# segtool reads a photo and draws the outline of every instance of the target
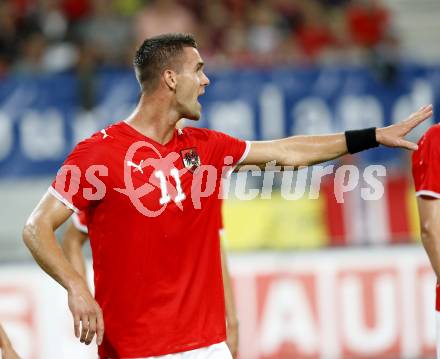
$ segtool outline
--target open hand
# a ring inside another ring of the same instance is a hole
[[[75,337],[80,338],[80,342],[89,345],[96,333],[96,342],[98,346],[102,343],[104,332],[104,324],[102,310],[96,301],[95,301],[85,283],[82,281],[77,283],[68,289],[68,301],[70,310],[71,310],[74,321],[74,327]]]
[[[376,138],[377,142],[383,145],[390,147],[399,147],[411,150],[417,150],[418,146],[416,144],[406,140],[404,138],[411,130],[417,126],[422,122],[431,117],[433,113],[433,105],[428,105],[421,108],[416,112],[412,114],[406,119],[396,124],[382,128],[376,128]]]

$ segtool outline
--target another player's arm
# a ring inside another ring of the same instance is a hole
[[[92,296],[85,281],[72,266],[64,255],[55,237],[55,230],[70,217],[73,212],[51,194],[46,193],[31,214],[26,223],[23,232],[23,239],[35,259],[42,269],[47,273],[67,290],[69,307],[73,315],[75,336],[80,338],[80,341],[89,345],[96,332],[98,345],[102,343],[104,328],[103,318],[101,309]]]
[[[88,235],[76,228],[72,221],[70,222],[64,234],[62,241],[62,247],[65,255],[74,268],[84,279],[87,282],[85,259],[82,250],[83,244],[88,240]]]
[[[421,237],[423,245],[427,253],[438,280],[440,283],[440,199],[429,197],[418,196],[417,199],[420,221]]]
[[[261,165],[275,160],[277,165],[290,166],[297,168],[301,166],[308,166],[334,159],[348,153],[345,134],[344,133],[315,136],[294,136],[278,140],[268,141],[252,141],[249,153],[241,164]],[[409,116],[406,120],[390,126],[376,129],[376,139],[377,143],[390,147],[399,147],[413,150],[417,149],[417,145],[404,139],[404,136],[420,123],[432,116],[432,105],[423,107],[418,111]]]
[[[227,332],[227,343],[233,357],[236,358],[238,350],[238,341],[239,337],[238,326],[238,321],[236,313],[236,308],[233,293],[231,278],[229,273],[226,254],[222,245],[221,249],[222,271],[223,282],[224,286],[224,291],[226,312]]]
[[[20,358],[13,348],[11,343],[6,333],[0,324],[0,347],[2,355],[2,359],[20,359]]]

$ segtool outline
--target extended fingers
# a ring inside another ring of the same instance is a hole
[[[418,125],[418,124],[431,117],[433,113],[433,108],[432,104],[431,104],[421,108],[421,109],[412,115],[409,119],[409,124],[412,128]]]
[[[418,145],[412,142],[405,140],[402,139],[399,143],[398,146],[402,148],[405,148],[409,150],[414,150],[414,151],[418,149]]]
[[[376,138],[378,142],[384,145],[391,147],[398,147],[405,148],[411,150],[417,150],[418,147],[417,144],[411,142],[404,139],[404,136],[408,134],[411,130],[422,122],[431,117],[433,113],[433,105],[424,106],[414,113],[407,119],[399,123],[384,128],[380,128],[376,129]]]

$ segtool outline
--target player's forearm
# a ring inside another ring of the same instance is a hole
[[[82,251],[83,245],[87,238],[87,236],[81,232],[76,229],[71,223],[66,230],[62,243],[63,252],[68,260],[72,265],[75,270],[86,280],[86,270],[84,257]]]
[[[34,258],[43,270],[65,288],[68,290],[78,285],[83,281],[80,275],[75,271],[66,258],[57,242],[53,228],[42,220],[35,220],[30,218],[26,224],[23,233],[23,240]]]
[[[66,257],[76,271],[86,280],[86,273],[84,257],[82,253],[82,245],[75,241],[68,242],[64,240],[63,245],[63,250]]]
[[[294,136],[279,140],[269,141],[252,142],[251,147],[252,150],[242,164],[249,164],[262,165],[275,160],[277,165],[289,166],[297,168],[301,166],[308,166],[334,159],[339,157],[347,153],[346,139],[344,134],[330,134],[332,135],[310,136]]]
[[[297,168],[301,166],[308,166],[327,161],[337,158],[349,152],[356,153],[380,145],[403,148],[413,150],[417,150],[417,145],[409,141],[405,140],[405,136],[415,127],[423,121],[432,116],[432,105],[422,107],[419,111],[412,114],[405,120],[390,126],[379,128],[369,128],[352,131],[347,131],[343,133],[317,136],[295,136],[273,141],[258,141],[252,142],[246,157],[241,163],[243,165],[255,165],[260,166],[272,161],[276,161],[276,165],[289,166]]]
[[[347,148],[345,136],[344,134],[331,134],[333,135],[311,136],[296,136],[285,139],[282,144],[282,149],[284,156],[282,156],[283,161],[280,165],[297,167],[304,166],[308,166],[334,159],[339,157],[347,153]]]

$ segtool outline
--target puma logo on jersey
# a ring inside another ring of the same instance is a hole
[[[107,138],[108,137],[112,137],[110,136],[106,133],[106,129],[102,129],[100,132],[103,134],[103,139]]]
[[[130,167],[134,167],[136,172],[136,170],[137,170],[141,172],[143,174],[142,164],[144,160],[141,160],[139,164],[137,164],[131,161],[127,161],[127,165]]]

